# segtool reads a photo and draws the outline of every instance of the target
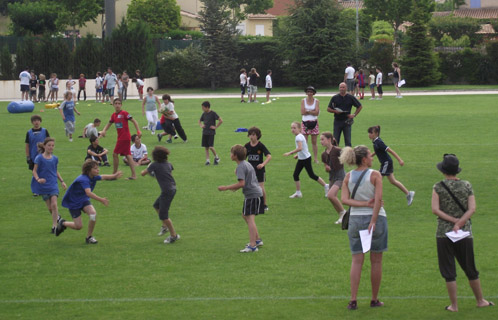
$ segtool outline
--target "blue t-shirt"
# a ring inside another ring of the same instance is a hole
[[[381,164],[387,162],[392,162],[392,158],[390,156],[387,152],[387,151],[389,147],[385,145],[385,143],[379,138],[381,137],[378,137],[373,141],[374,151],[379,160]]]
[[[79,175],[73,182],[66,192],[63,198],[62,202],[62,206],[69,209],[82,209],[84,203],[91,199],[86,195],[85,189],[89,188],[93,191],[97,182],[103,178],[99,175],[91,178],[87,175]]]
[[[70,121],[75,122],[75,120],[74,109],[75,105],[73,100],[69,101],[64,101],[61,105],[60,107],[62,108],[64,116],[65,116],[65,121],[63,122]]]
[[[37,171],[38,177],[46,179],[46,182],[43,184],[38,183],[33,176],[31,183],[31,188],[33,193],[44,195],[58,195],[59,191],[57,179],[57,174],[58,158],[54,155],[49,159],[44,158],[42,154],[38,154],[33,162],[38,165]]]

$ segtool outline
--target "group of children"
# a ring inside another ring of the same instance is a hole
[[[253,102],[258,103],[256,97],[258,89],[258,79],[260,76],[256,69],[257,68],[251,68],[250,72],[248,75],[245,68],[240,69],[240,79],[241,99],[241,103],[245,103],[244,96],[247,90],[248,100],[249,103]],[[273,85],[272,78],[272,71],[269,69],[265,78],[266,103],[270,103],[270,96]]]

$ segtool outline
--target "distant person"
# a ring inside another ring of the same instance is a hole
[[[382,84],[383,78],[382,69],[379,67],[377,67],[376,70],[377,73],[376,78],[376,84],[378,96],[376,99],[377,100],[382,100],[383,95],[383,91]]]
[[[249,74],[249,81],[250,89],[249,98],[249,102],[253,102],[257,103],[258,102],[256,97],[257,93],[258,78],[260,77],[259,73],[256,70],[256,68],[251,68],[251,70]]]
[[[339,86],[339,94],[334,95],[330,101],[327,110],[330,113],[334,113],[334,119],[333,132],[334,136],[339,146],[340,142],[341,132],[344,136],[345,146],[351,146],[351,136],[353,120],[362,110],[362,104],[352,95],[347,93],[347,85],[343,81]],[[356,109],[355,113],[351,114],[353,105]]]
[[[471,219],[476,209],[476,202],[472,186],[468,181],[457,179],[457,174],[461,171],[458,158],[452,154],[445,154],[442,161],[436,166],[446,178],[433,186],[432,199],[432,211],[438,218],[438,223],[436,235],[437,251],[440,272],[445,281],[451,304],[444,308],[452,312],[458,312],[455,257],[468,278],[478,308],[494,306],[494,303],[484,299],[478,272],[475,265],[473,238],[471,223]],[[469,232],[469,236],[454,242],[447,237],[446,233],[462,231]]]
[[[394,68],[393,72],[392,77],[393,75],[393,81],[396,92],[396,98],[403,98],[400,91],[399,86],[399,82],[402,78],[401,77],[401,71],[399,65],[395,62],[392,63],[393,70]]]
[[[358,146],[354,148],[347,147],[342,150],[339,162],[351,166],[355,165],[357,168],[347,173],[343,182],[341,197],[341,202],[351,207],[348,228],[348,235],[352,257],[350,276],[351,297],[347,307],[350,311],[358,309],[357,300],[357,295],[360,283],[362,269],[365,258],[360,237],[360,230],[368,230],[369,235],[373,233],[370,252],[370,273],[372,294],[369,307],[381,307],[385,304],[378,299],[382,275],[382,262],[383,252],[387,251],[388,229],[386,213],[382,205],[382,177],[378,171],[370,169],[374,157],[366,146]],[[352,198],[352,192],[358,185],[354,198]]]
[[[245,102],[244,98],[245,92],[246,94],[247,84],[248,80],[246,70],[247,69],[243,68],[240,71],[240,77],[239,75],[240,80],[241,98],[241,103],[243,103]]]
[[[373,70],[370,70],[369,73],[369,87],[371,92],[371,96],[370,100],[375,100],[375,96],[376,78]]]
[[[37,77],[34,72],[35,71],[31,71],[30,74],[31,77],[29,83],[30,88],[29,95],[29,99],[35,103],[36,101],[37,103],[37,92],[38,82]]]
[[[161,117],[160,122],[164,130],[164,132],[157,135],[159,143],[161,140],[163,135],[169,134],[169,138],[166,143],[172,143],[172,137],[177,140],[178,134],[182,139],[185,144],[187,141],[187,136],[182,126],[178,115],[175,110],[174,102],[169,94],[164,94],[162,97],[163,102],[162,104],[166,108]]]
[[[20,88],[22,96],[21,100],[23,101],[25,100],[29,100],[29,93],[30,89],[29,88],[31,76],[28,67],[27,67],[19,74],[20,84]]]
[[[123,86],[122,94],[123,98],[122,97],[123,101],[126,100],[127,100],[127,94],[129,83],[129,78],[130,80],[128,73],[125,71],[124,70],[121,79]]]
[[[111,104],[113,104],[115,91],[115,88],[118,80],[116,74],[113,73],[112,69],[108,66],[107,73],[104,79],[104,83],[106,84],[106,89],[110,99]]]
[[[352,67],[350,62],[347,62],[344,76],[344,82],[345,82],[347,86],[347,90],[349,93],[350,94],[354,96],[355,84],[355,69]]]
[[[306,144],[308,141],[308,136],[311,135],[311,139],[313,154],[314,159],[315,163],[319,163],[318,156],[318,148],[317,143],[319,131],[318,117],[320,113],[319,100],[314,98],[316,91],[313,86],[308,86],[305,90],[306,98],[302,99],[300,109],[302,117],[302,129],[301,133],[303,134],[306,140]]]
[[[267,70],[267,75],[265,79],[266,98],[266,100],[267,103],[270,102],[270,95],[272,88],[272,79],[271,74],[272,76],[272,72],[271,70]]]
[[[73,99],[72,100],[73,94],[71,91],[66,91],[64,94],[64,99],[65,99],[62,103],[59,108],[60,113],[65,125],[65,131],[66,135],[71,143],[73,140],[73,135],[75,131],[75,113],[81,115],[79,111],[77,110]]]
[[[46,77],[44,74],[40,74],[39,76],[38,87],[38,102],[47,101],[46,96]]]
[[[83,92],[84,96],[84,101],[86,101],[86,81],[87,81],[84,74],[82,73],[79,78],[78,81],[79,87],[78,94],[77,98],[79,102],[80,98],[80,93]]]
[[[214,147],[214,140],[217,128],[223,123],[222,118],[215,112],[211,110],[210,101],[204,101],[201,106],[202,106],[203,113],[200,118],[198,123],[202,130],[202,145],[205,149],[206,160],[205,165],[210,165],[209,151],[213,152],[214,158],[214,165],[218,165],[220,160],[219,156],[218,156]]]
[[[103,96],[103,79],[100,72],[97,72],[95,81],[96,97],[96,102],[100,102],[103,101],[104,97]]]
[[[143,89],[145,84],[144,83],[144,78],[142,75],[140,70],[136,70],[134,79],[133,80],[136,84],[137,89],[139,96],[139,100],[142,101],[143,99]]]
[[[152,135],[155,135],[155,130],[157,125],[158,119],[158,109],[161,105],[160,101],[158,97],[154,95],[154,89],[151,87],[147,87],[147,94],[144,98],[142,102],[142,115],[145,115],[148,123],[147,127],[151,132]]]
[[[359,69],[358,75],[357,78],[358,82],[359,94],[360,99],[364,99],[364,92],[366,84],[366,76],[363,69]]]

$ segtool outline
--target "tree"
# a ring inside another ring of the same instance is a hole
[[[8,12],[8,4],[11,4],[19,1],[15,0],[0,0],[0,14],[6,16]]]
[[[7,44],[5,44],[1,50],[0,53],[0,69],[1,73],[0,78],[2,80],[10,80],[14,79],[13,77],[13,73],[14,65],[12,60],[12,56],[10,52],[9,48]]]
[[[127,18],[130,23],[142,21],[148,24],[152,33],[155,34],[163,34],[171,30],[178,29],[181,22],[180,9],[175,0],[132,0],[128,7],[127,14]]]
[[[380,39],[389,40],[393,41],[394,31],[388,22],[380,20],[375,22],[372,25],[372,33],[369,39],[371,41],[379,40]]]
[[[60,30],[56,23],[59,11],[57,7],[56,3],[42,2],[15,2],[17,3],[8,4],[8,13],[12,23],[10,27],[14,35],[23,36],[30,35],[53,34]]]
[[[414,6],[409,20],[414,24],[409,27],[407,32],[406,51],[402,59],[404,74],[410,84],[414,86],[428,86],[437,83],[440,77],[438,70],[438,62],[434,52],[434,41],[432,37],[428,36],[428,28],[426,24],[426,12],[424,7],[418,5],[418,1],[414,2]]]
[[[88,21],[97,22],[97,17],[102,9],[97,0],[57,0],[61,10],[60,11],[56,22],[60,29],[65,29],[69,26],[71,26],[73,30],[85,26]],[[76,47],[76,39],[77,35],[76,32],[73,32],[73,51]]]
[[[310,85],[323,86],[332,83],[337,84],[341,81],[345,64],[354,54],[353,48],[355,43],[353,31],[347,28],[348,23],[341,19],[340,8],[335,0],[297,0],[295,6],[290,8],[290,15],[283,21],[283,25],[278,38],[281,42],[281,54],[289,60],[288,69],[289,75],[296,83],[302,86]],[[342,76],[333,78],[333,74]]]

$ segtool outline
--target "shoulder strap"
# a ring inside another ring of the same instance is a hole
[[[467,211],[458,199],[451,191],[448,186],[443,182],[445,181],[441,181],[440,184],[445,188],[448,193],[453,199],[459,207],[464,213]]]
[[[366,173],[369,169],[365,169],[359,177],[357,182],[356,183],[351,195],[351,199],[354,199],[355,195],[361,181]]]

